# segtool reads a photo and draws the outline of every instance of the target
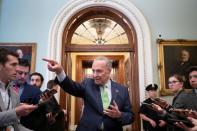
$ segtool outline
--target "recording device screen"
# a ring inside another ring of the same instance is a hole
[[[47,90],[49,89],[46,90],[40,95],[41,99],[38,104],[38,106],[39,106],[49,101],[53,96],[53,95],[57,93],[58,92],[54,89]]]

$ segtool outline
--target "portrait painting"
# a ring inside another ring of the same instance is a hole
[[[5,48],[11,50],[15,52],[19,55],[19,58],[27,59],[30,62],[31,66],[31,72],[34,72],[35,70],[36,54],[36,43],[0,43],[0,48]]]
[[[192,66],[197,65],[197,58],[196,60],[197,54],[197,41],[181,40],[163,40],[159,39],[157,41],[159,49],[158,48],[159,58],[158,67],[159,71],[160,83],[160,94],[163,95],[172,95],[172,93],[169,88],[168,85],[168,79],[171,75],[176,74],[183,76],[184,80],[185,80],[184,87],[186,89],[191,89],[191,87],[189,83],[188,73],[188,69]]]

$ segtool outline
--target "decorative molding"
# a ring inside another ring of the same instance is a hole
[[[105,2],[107,0],[85,0],[87,1],[91,2],[89,1],[98,2]],[[73,1],[75,0],[71,0]]]

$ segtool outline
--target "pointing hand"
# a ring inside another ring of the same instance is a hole
[[[47,66],[49,70],[49,71],[56,72],[54,73],[59,74],[63,69],[61,65],[57,62],[56,61],[44,58],[43,57],[43,61],[44,61],[48,62]]]

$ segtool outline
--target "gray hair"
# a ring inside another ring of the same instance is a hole
[[[104,56],[99,56],[97,57],[96,57],[94,61],[98,61],[96,60],[101,61],[99,60],[104,61],[105,61],[108,68],[109,66],[109,69],[112,69],[112,60],[111,60]]]

